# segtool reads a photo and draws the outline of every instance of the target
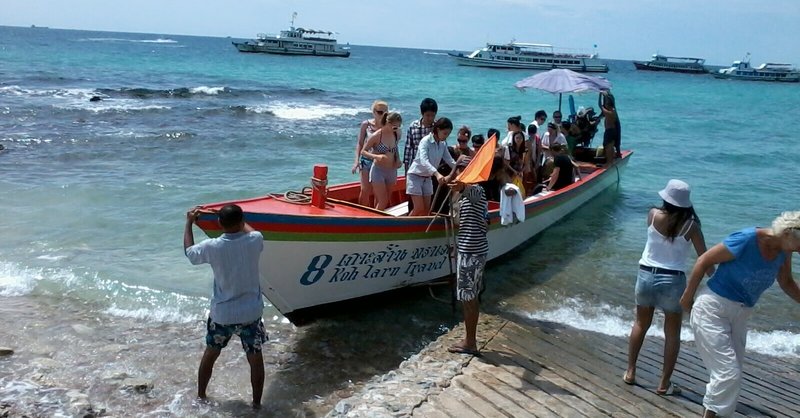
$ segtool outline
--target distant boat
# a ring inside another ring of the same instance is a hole
[[[466,55],[462,53],[449,53],[459,65],[498,68],[546,70],[555,69],[568,69],[578,72],[608,72],[608,66],[597,59],[597,54],[579,53],[556,49],[552,45],[516,42],[502,44],[487,43],[486,47],[476,50],[470,54]]]
[[[704,66],[705,60],[701,58],[685,57],[671,57],[658,54],[654,54],[650,61],[633,61],[637,70],[663,71],[700,74],[709,72]]]
[[[297,14],[293,13],[292,22],[289,30],[281,31],[279,35],[258,34],[255,40],[243,42],[231,42],[240,52],[253,53],[262,53],[286,55],[302,55],[336,57],[349,57],[350,51],[339,46],[333,32],[299,28],[294,28],[294,21]]]
[[[751,67],[749,60],[749,52],[743,61],[734,61],[731,67],[721,69],[717,72],[713,73],[714,77],[722,79],[736,79],[752,81],[800,82],[800,72],[790,64],[778,63],[764,63],[757,67]]]

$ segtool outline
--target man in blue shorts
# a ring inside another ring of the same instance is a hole
[[[263,235],[244,222],[242,209],[236,205],[225,205],[218,213],[218,221],[224,232],[221,236],[194,244],[192,226],[199,214],[197,209],[188,211],[184,235],[185,254],[193,265],[210,263],[214,274],[213,291],[210,314],[207,323],[206,347],[198,371],[198,397],[206,400],[206,389],[212,374],[214,364],[221,352],[233,335],[240,336],[250,368],[253,393],[253,408],[260,408],[264,382],[264,368],[262,352],[262,344],[268,340],[262,320],[263,302],[259,278],[259,260],[263,245]]]

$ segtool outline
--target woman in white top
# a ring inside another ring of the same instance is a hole
[[[622,380],[628,384],[635,384],[636,363],[647,332],[651,324],[656,306],[664,311],[664,333],[665,337],[664,356],[662,375],[656,393],[660,395],[678,394],[681,389],[670,381],[679,353],[682,312],[680,299],[686,287],[686,266],[692,245],[698,256],[707,250],[699,219],[694,210],[690,198],[690,186],[681,180],[671,179],[659,194],[663,200],[663,207],[650,209],[647,219],[647,242],[640,261],[635,289],[636,309],[636,318],[632,328],[629,342],[628,365]]]

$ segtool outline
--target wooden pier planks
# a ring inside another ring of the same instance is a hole
[[[684,391],[679,396],[660,396],[654,393],[661,374],[663,339],[648,337],[639,357],[636,385],[627,385],[621,380],[627,364],[627,338],[609,336],[552,323],[513,318],[513,320],[480,322],[495,325],[495,329],[479,329],[479,336],[490,337],[482,349],[483,357],[473,358],[442,392],[431,396],[414,411],[414,416],[431,417],[630,417],[637,416],[660,417],[698,417],[702,415],[702,400],[708,375],[693,345],[684,342],[673,379]],[[745,363],[745,379],[735,417],[800,417],[800,362],[749,353]],[[464,332],[460,327],[451,332]]]

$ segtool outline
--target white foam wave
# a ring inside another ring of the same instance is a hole
[[[20,296],[30,294],[34,289],[39,281],[46,279],[68,284],[74,283],[76,277],[72,271],[62,269],[40,268],[34,268],[22,267],[16,264],[7,262],[0,262],[0,296]]]
[[[107,38],[101,37],[99,38],[84,38],[77,40],[83,42],[123,42],[146,43],[157,43],[174,44],[179,42],[168,38],[147,39],[139,40],[135,39],[117,38]]]
[[[67,110],[85,110],[95,113],[118,112],[146,111],[157,110],[168,110],[172,107],[163,105],[144,105],[138,102],[132,101],[117,100],[115,101],[93,102],[74,102],[64,105],[55,105],[54,107]]]
[[[524,313],[527,318],[564,324],[578,329],[596,332],[617,337],[629,337],[633,321],[633,308],[613,307],[607,304],[599,305],[592,305],[576,298],[566,299],[561,307],[550,310]],[[785,331],[759,331],[751,330],[748,334],[747,349],[760,353],[780,357],[795,357],[800,358],[800,335]],[[663,338],[663,315],[657,314],[647,335]],[[690,328],[685,323],[681,333],[681,341],[693,341],[694,337]]]
[[[148,43],[155,43],[174,44],[179,42],[168,38],[158,38],[154,40],[131,40],[131,42]]]
[[[432,55],[448,55],[447,53],[439,52],[424,51],[423,54]]]
[[[67,256],[65,255],[43,255],[36,257],[37,259],[49,261],[58,261],[67,258]]]
[[[40,272],[33,271],[28,269],[20,268],[13,264],[5,262],[0,262],[0,296],[18,296],[25,295],[31,292],[35,286],[36,281],[42,278]]]
[[[44,139],[31,137],[15,138],[9,137],[5,137],[0,139],[0,141],[7,142],[12,142],[24,144],[32,144],[49,143],[53,141],[50,139]]]
[[[199,86],[190,89],[190,93],[194,94],[198,94],[217,95],[225,90],[225,87],[213,87],[203,86]]]
[[[149,308],[127,309],[112,305],[103,312],[113,316],[159,322],[186,323],[202,320],[202,315],[196,314],[187,314],[174,307],[157,307]]]
[[[287,103],[281,103],[279,102],[263,106],[249,107],[246,110],[256,113],[270,113],[279,118],[293,120],[315,120],[331,118],[339,116],[353,116],[359,114],[364,109],[332,106],[324,104],[310,105]]]
[[[70,89],[29,89],[21,87],[17,85],[10,85],[8,86],[0,87],[0,93],[10,95],[23,97],[46,97],[69,98],[75,98],[88,99],[99,94],[92,89],[68,88]]]

